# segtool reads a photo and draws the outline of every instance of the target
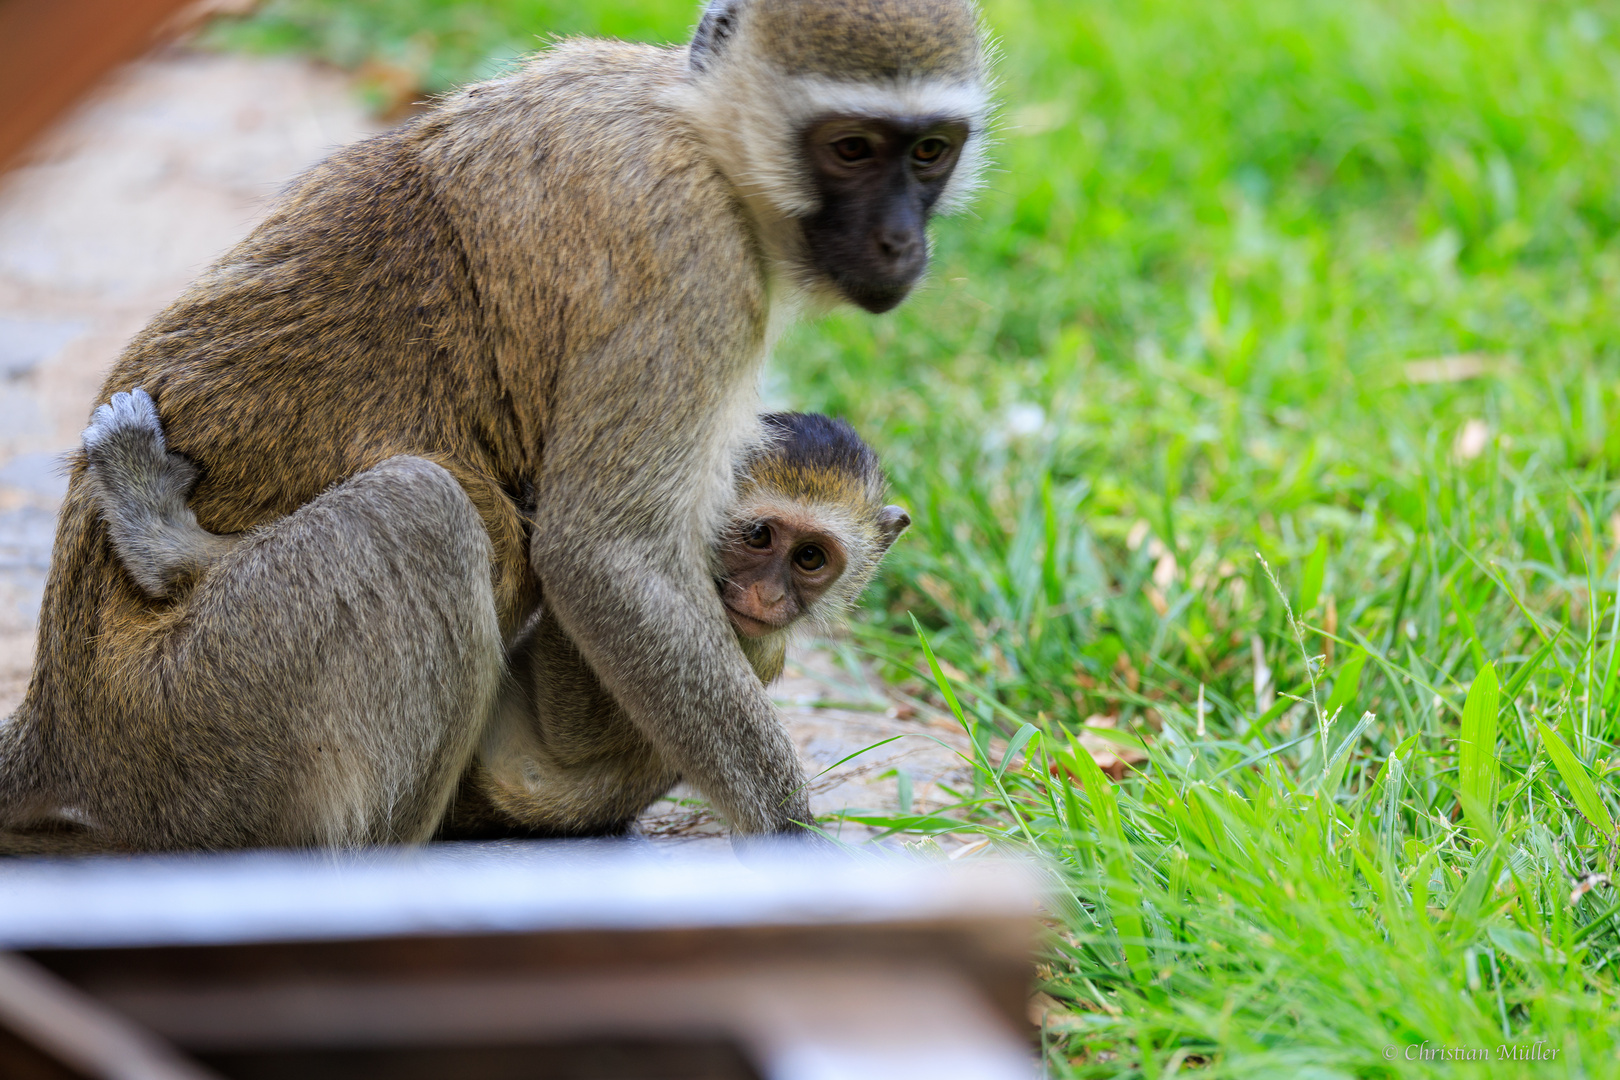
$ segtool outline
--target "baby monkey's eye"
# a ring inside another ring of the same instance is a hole
[[[930,137],[922,140],[912,148],[912,157],[917,163],[927,165],[936,163],[946,152],[951,145],[945,139],[937,137]]]
[[[872,156],[872,148],[870,143],[866,138],[857,136],[849,136],[838,140],[832,143],[832,148],[837,156],[845,162],[856,162]]]
[[[797,549],[793,555],[793,560],[796,566],[807,572],[814,572],[825,566],[827,562],[826,554],[822,548],[813,544],[807,544]]]
[[[768,525],[760,524],[755,526],[745,539],[745,543],[751,548],[764,549],[771,547],[772,533]]]

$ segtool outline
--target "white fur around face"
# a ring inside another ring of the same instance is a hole
[[[822,75],[784,75],[755,54],[745,26],[727,46],[725,55],[673,91],[674,104],[687,116],[729,180],[735,185],[764,227],[770,217],[800,218],[817,210],[818,198],[798,140],[807,122],[821,115],[871,116],[898,120],[953,119],[966,123],[970,133],[936,209],[948,213],[962,208],[980,184],[991,104],[988,87],[981,81],[959,78],[910,78],[858,81]]]

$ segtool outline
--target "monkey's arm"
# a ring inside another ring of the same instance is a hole
[[[640,545],[623,544],[607,558],[572,558],[564,548],[597,542],[559,532],[536,544],[537,568],[561,620],[595,672],[634,725],[673,769],[696,785],[740,832],[796,831],[811,822],[802,773],[793,748],[760,681],[748,665],[705,582],[685,580],[679,567],[655,563],[655,553]]]
[[[550,608],[635,727],[669,765],[701,790],[740,832],[797,832],[811,821],[802,773],[792,743],[726,619],[713,581],[708,549],[731,489],[731,461],[754,430],[754,362],[732,341],[704,341],[701,318],[684,327],[630,325],[611,337],[595,363],[575,365],[560,378],[540,481],[532,560]],[[701,302],[673,307],[679,311],[703,310]]]
[[[98,407],[81,438],[91,487],[121,563],[145,593],[155,598],[167,595],[181,579],[198,576],[235,546],[239,536],[213,534],[201,528],[186,499],[197,479],[197,470],[186,458],[167,450],[155,404],[145,391],[137,387],[131,392],[114,394],[109,404]]]

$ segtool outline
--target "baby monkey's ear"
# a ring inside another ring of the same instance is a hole
[[[879,512],[878,519],[879,530],[883,538],[883,550],[885,551],[911,525],[911,518],[905,509],[897,505],[887,505]]]

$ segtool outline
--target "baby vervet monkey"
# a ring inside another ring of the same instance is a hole
[[[773,413],[762,418],[768,442],[744,463],[725,531],[717,544],[718,580],[725,610],[756,673],[768,684],[781,674],[789,629],[804,619],[825,629],[857,600],[893,542],[911,523],[903,507],[883,504],[888,483],[876,455],[846,422],[817,414]]]
[[[884,503],[887,483],[877,456],[846,422],[815,414],[775,413],[761,417],[766,439],[738,465],[737,491],[713,554],[720,597],[744,653],[763,683],[781,675],[790,631],[802,623],[827,628],[857,600],[893,542],[911,523],[905,509]],[[680,779],[619,709],[550,614],[543,607],[522,640],[539,648],[514,647],[513,679],[439,833],[442,838],[601,834],[621,831]],[[138,387],[97,409],[83,439],[88,475],[118,558],[144,592],[159,599],[200,576],[246,534],[216,535],[200,528],[186,500],[198,472],[183,456],[168,451],[155,405]]]

